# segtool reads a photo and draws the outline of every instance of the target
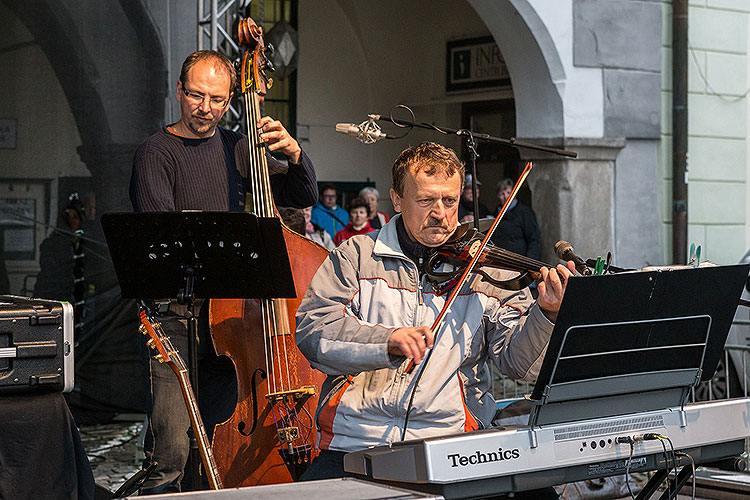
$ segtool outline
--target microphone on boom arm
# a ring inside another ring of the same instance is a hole
[[[358,125],[350,123],[338,123],[335,128],[337,132],[345,134],[356,138],[361,142],[365,144],[371,144],[382,139],[391,139],[395,138],[382,131],[380,127],[375,121],[379,115],[368,115],[368,119]]]

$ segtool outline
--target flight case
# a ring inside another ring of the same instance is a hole
[[[74,359],[73,338],[74,322],[72,304],[64,302],[6,295],[0,295],[0,394],[32,392],[67,392],[73,390],[74,378]]]

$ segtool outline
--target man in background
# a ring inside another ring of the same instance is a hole
[[[506,213],[493,234],[492,239],[493,243],[507,250],[538,260],[540,259],[541,239],[539,227],[535,213],[530,207],[514,199]],[[497,186],[497,192],[498,206],[495,212],[497,214],[511,194],[514,184],[511,179],[507,178],[499,182]]]
[[[313,224],[325,230],[332,238],[349,223],[349,217],[348,212],[337,204],[337,197],[336,186],[331,183],[326,183],[321,186],[320,193],[320,201],[313,207],[311,215],[311,220]]]
[[[463,223],[468,222],[473,222],[474,218],[474,209],[472,183],[472,175],[467,173],[463,186],[458,211],[459,222]],[[479,211],[478,218],[482,219],[490,216],[489,209],[479,201]],[[478,178],[476,181],[477,187],[477,197],[480,193],[480,189],[481,183]]]

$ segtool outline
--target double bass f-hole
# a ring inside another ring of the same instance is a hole
[[[263,368],[257,368],[253,373],[251,384],[251,392],[253,412],[253,416],[251,429],[247,432],[245,432],[246,425],[244,421],[238,422],[238,431],[245,436],[250,436],[255,430],[258,424],[259,416],[258,411],[257,385],[267,378],[267,374]]]

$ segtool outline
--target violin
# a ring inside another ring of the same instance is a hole
[[[492,224],[492,219],[483,219],[479,224],[479,229],[474,228],[471,223],[460,224],[449,240],[440,247],[434,248],[426,260],[426,274],[436,292],[440,292],[464,271],[469,262],[475,255],[485,236],[486,227]],[[476,265],[472,272],[481,276],[483,280],[498,288],[515,291],[525,288],[533,282],[542,278],[541,267],[553,268],[556,266],[508,250],[488,242],[478,259]],[[590,259],[585,262],[573,254],[571,259],[566,255],[561,255],[561,249],[573,249],[566,241],[558,241],[554,248],[561,260],[573,260],[580,275],[592,275],[596,262]],[[518,276],[507,280],[497,280],[484,271],[482,267],[500,269],[518,272]],[[609,254],[603,272],[621,272],[625,270],[610,265],[612,255]],[[453,270],[441,271],[445,264],[453,266]]]
[[[533,281],[541,279],[541,267],[553,268],[556,266],[515,253],[490,243],[489,242],[480,255],[472,272],[481,276],[483,280],[497,287],[507,290],[520,290],[530,285]],[[465,223],[458,226],[451,238],[441,246],[433,249],[426,261],[426,275],[437,292],[441,291],[455,279],[461,275],[470,261],[476,254],[485,235],[473,227],[471,223]],[[506,280],[497,280],[484,271],[483,267],[508,270],[520,273],[516,277]],[[445,264],[453,266],[454,270],[446,271],[441,271]]]

